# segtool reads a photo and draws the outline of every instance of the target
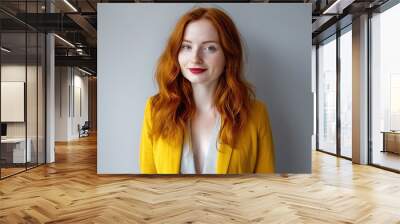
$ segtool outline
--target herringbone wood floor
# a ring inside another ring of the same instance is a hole
[[[319,152],[313,152],[313,173],[309,175],[290,175],[286,177],[275,175],[252,175],[221,177],[149,177],[124,175],[116,176],[97,176],[96,171],[96,138],[90,137],[75,142],[56,144],[56,163],[36,168],[4,180],[0,181],[0,223],[173,223],[374,223],[400,223],[400,175],[368,166],[353,165],[350,161],[336,158]]]

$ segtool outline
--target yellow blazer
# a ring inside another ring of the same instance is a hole
[[[274,162],[274,153],[272,135],[267,112],[265,105],[260,101],[256,100],[251,109],[249,120],[246,126],[239,136],[236,148],[233,148],[229,145],[221,143],[218,149],[217,155],[216,174],[223,174],[261,173],[273,173],[275,165]],[[141,173],[146,174],[180,174],[180,164],[184,138],[182,133],[178,139],[170,140],[160,138],[156,140],[149,137],[149,132],[152,126],[150,97],[147,101],[145,109],[141,138],[140,149],[140,165]]]

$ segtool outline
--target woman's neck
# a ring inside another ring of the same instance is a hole
[[[199,113],[206,113],[213,112],[215,108],[214,103],[214,95],[216,87],[216,83],[213,83],[209,84],[192,84],[193,94],[194,101],[196,106],[196,111]]]

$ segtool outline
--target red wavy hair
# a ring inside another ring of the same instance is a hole
[[[171,139],[175,137],[177,133],[184,131],[186,123],[192,119],[196,113],[196,109],[192,93],[191,83],[182,75],[178,61],[178,56],[183,39],[185,28],[190,22],[202,19],[207,19],[212,23],[218,32],[220,44],[223,50],[225,57],[225,68],[218,81],[214,96],[214,103],[216,108],[220,114],[222,123],[220,134],[220,138],[223,143],[234,146],[236,137],[247,122],[249,115],[251,103],[254,98],[254,92],[251,85],[244,79],[243,75],[244,57],[242,44],[239,33],[234,23],[228,15],[219,9],[213,8],[195,8],[182,16],[177,23],[168,41],[165,49],[159,59],[155,75],[159,88],[159,93],[152,98],[152,110],[151,114],[153,122],[151,134],[156,139],[160,137]]]

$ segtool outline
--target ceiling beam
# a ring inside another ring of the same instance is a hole
[[[96,46],[97,38],[97,31],[87,20],[87,19],[82,16],[83,15],[72,13],[74,14],[67,14],[68,17],[72,20],[84,30],[90,38],[87,39],[87,41],[90,41],[90,45],[92,46]]]
[[[96,71],[97,63],[97,61],[95,57],[85,56],[55,56],[55,65],[58,66],[78,66],[87,67],[94,71]]]

